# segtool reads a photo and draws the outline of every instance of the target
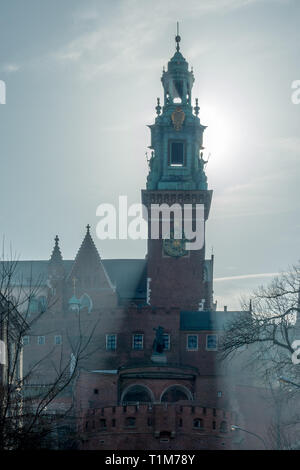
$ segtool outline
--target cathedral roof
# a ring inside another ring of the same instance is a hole
[[[110,279],[112,284],[116,286],[117,292],[122,299],[129,299],[134,298],[143,300],[146,296],[146,259],[107,259],[100,260],[102,265]],[[27,286],[34,285],[46,285],[48,277],[48,272],[49,260],[37,260],[35,261],[18,261],[16,269],[13,274],[12,284],[17,285]],[[75,262],[74,260],[62,260],[63,266],[67,278],[70,278]]]

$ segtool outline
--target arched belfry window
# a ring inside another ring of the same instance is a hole
[[[170,403],[185,400],[189,400],[189,401],[193,400],[193,397],[191,393],[186,387],[179,385],[175,385],[166,389],[163,393],[161,397],[161,402],[168,402]]]
[[[154,401],[154,399],[153,395],[151,391],[148,387],[141,385],[132,385],[125,389],[122,395],[121,399],[122,403],[150,403]]]
[[[181,80],[176,80],[174,83],[174,98],[180,98],[182,101],[183,93],[183,81]]]

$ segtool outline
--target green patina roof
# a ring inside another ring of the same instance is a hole
[[[223,330],[227,322],[231,321],[234,317],[242,312],[234,311],[236,312],[230,311],[180,311],[180,330],[185,331],[203,331]]]

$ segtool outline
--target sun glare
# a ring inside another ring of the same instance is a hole
[[[211,160],[209,164],[221,166],[223,161],[228,166],[228,162],[232,159],[234,154],[233,149],[239,145],[239,140],[238,123],[232,114],[229,115],[224,109],[210,106],[202,105],[200,112],[201,123],[207,127],[204,134],[203,145],[204,145],[206,154],[211,154]]]

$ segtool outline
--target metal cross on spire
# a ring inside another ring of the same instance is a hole
[[[176,43],[177,43],[176,47],[177,53],[180,49],[179,43],[181,40],[181,38],[179,34],[179,22],[177,22],[177,34],[175,38]]]

